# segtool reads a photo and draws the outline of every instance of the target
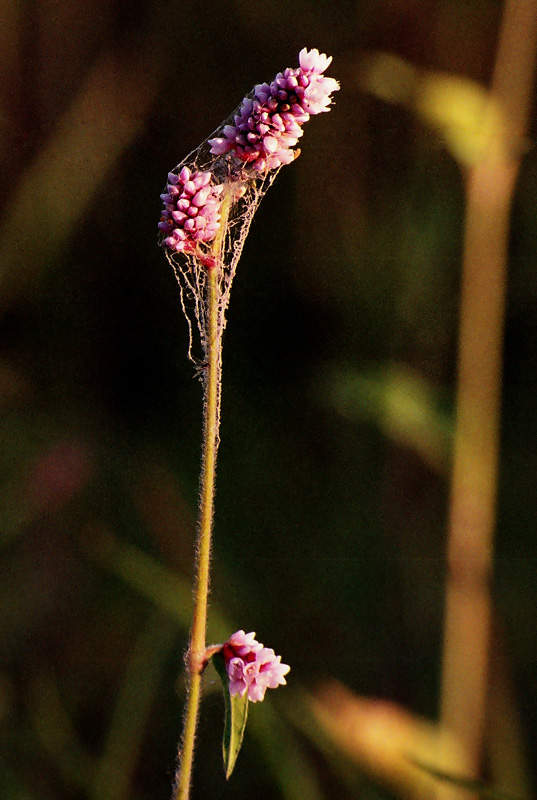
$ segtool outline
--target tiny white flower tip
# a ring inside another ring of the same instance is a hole
[[[299,59],[300,67],[307,73],[311,72],[318,73],[324,72],[332,62],[332,57],[320,52],[315,48],[309,51],[304,47],[299,54]]]
[[[267,135],[263,138],[263,145],[265,149],[268,153],[274,153],[278,148],[278,140],[274,137]]]

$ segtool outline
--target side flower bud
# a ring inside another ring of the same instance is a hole
[[[229,680],[229,691],[232,696],[237,695],[243,696],[247,693],[248,699],[252,702],[262,701],[267,688],[277,688],[277,686],[286,684],[285,675],[290,671],[290,666],[281,663],[281,656],[276,656],[274,650],[265,647],[260,643],[256,641],[254,631],[246,634],[242,629],[233,634],[230,638],[222,647],[221,652],[223,656]]]
[[[161,245],[175,252],[198,253],[199,244],[209,242],[214,239],[219,228],[222,186],[214,184],[212,172],[206,171],[193,171],[184,166],[178,175],[169,172],[166,190],[161,196],[164,207],[158,227],[162,233]]]

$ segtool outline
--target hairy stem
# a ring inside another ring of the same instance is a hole
[[[232,202],[232,194],[228,193],[222,204],[220,229],[211,249],[217,263],[207,271],[207,310],[208,334],[204,384],[202,464],[198,522],[196,576],[193,617],[189,648],[187,655],[188,685],[183,734],[178,755],[178,763],[172,800],[188,800],[190,788],[196,730],[201,693],[201,676],[205,662],[207,613],[216,465],[219,437],[220,403],[221,392],[222,326],[220,298],[221,288],[220,279],[223,268],[223,253],[226,229]]]

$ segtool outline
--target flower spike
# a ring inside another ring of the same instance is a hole
[[[213,155],[233,154],[259,172],[266,172],[291,162],[300,152],[292,150],[303,133],[302,126],[313,115],[330,110],[331,94],[339,89],[339,84],[335,79],[324,76],[324,70],[330,65],[332,58],[320,53],[317,49],[308,50],[304,47],[299,54],[299,65],[297,69],[287,68],[284,72],[280,72],[270,84],[265,83],[255,86],[252,95],[244,98],[238,112],[234,117],[234,124],[225,125],[220,136],[208,140]]]
[[[158,226],[163,235],[161,244],[172,251],[178,252],[197,253],[200,242],[209,242],[214,239],[219,228],[222,185],[214,185],[212,172],[208,171],[193,171],[185,165],[176,176],[172,171],[168,175],[168,182],[165,193],[160,196],[165,206]]]

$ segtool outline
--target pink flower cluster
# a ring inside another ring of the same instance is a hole
[[[299,69],[289,68],[278,74],[272,82],[257,85],[253,91],[253,96],[244,99],[232,125],[224,125],[223,136],[209,139],[212,154],[219,155],[232,152],[241,160],[248,163],[255,169],[262,172],[290,163],[299,153],[291,150],[303,133],[302,126],[313,115],[330,110],[331,93],[340,89],[337,80],[323,75],[333,59],[315,49],[308,51],[305,47],[299,54]]]
[[[229,686],[230,694],[243,696],[247,691],[249,700],[253,702],[263,701],[266,688],[275,688],[279,685],[285,685],[286,681],[284,677],[290,670],[289,666],[281,663],[281,657],[275,655],[274,650],[265,647],[260,643],[256,641],[254,631],[246,634],[242,629],[233,634],[223,646],[221,651],[223,655],[229,680]]]
[[[178,175],[169,172],[166,192],[160,196],[164,204],[161,220],[158,226],[164,235],[161,244],[173,251],[195,252],[199,242],[208,242],[214,239],[219,228],[222,186],[212,184],[212,172],[194,171],[184,166]]]

